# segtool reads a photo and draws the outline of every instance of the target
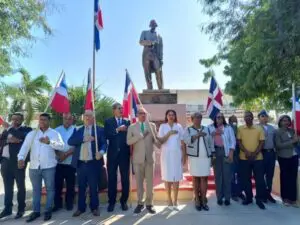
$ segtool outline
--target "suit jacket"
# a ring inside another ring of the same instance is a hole
[[[157,136],[157,133],[155,124],[150,122],[145,122],[146,128],[148,129],[149,133],[145,138],[141,132],[140,123],[138,122],[131,125],[128,130],[127,137],[127,144],[129,145],[133,145],[133,163],[137,164],[141,164],[146,162],[149,163],[154,163],[154,147],[155,139],[153,135]]]
[[[17,160],[17,156],[21,148],[27,134],[31,131],[32,131],[32,128],[26,126],[22,126],[17,129],[13,128],[12,127],[4,131],[3,132],[0,139],[0,159],[2,156],[2,154],[4,146],[8,145],[9,147],[10,160],[17,163],[18,159]],[[21,140],[21,142],[19,143],[7,143],[7,138],[9,134]],[[27,161],[29,161],[29,155],[28,153],[26,160]]]
[[[296,144],[293,144],[293,138],[295,134],[295,130],[291,128],[288,128],[288,130],[286,130],[279,128],[279,129],[275,131],[275,141],[276,151],[278,156],[284,158],[290,158],[294,156],[294,155]]]
[[[126,141],[127,135],[127,131],[123,131],[117,132],[116,130],[118,126],[115,117],[114,117],[107,119],[105,122],[104,130],[106,139],[108,142],[107,160],[115,160],[120,155],[121,158],[126,158],[124,159],[128,160],[130,156],[130,148],[128,144],[127,146],[127,139]],[[130,126],[130,122],[128,120],[122,119],[122,125],[124,125],[128,128]]]
[[[78,167],[78,162],[80,158],[81,145],[85,142],[83,142],[84,136],[84,126],[81,127],[77,129],[76,128],[68,141],[68,144],[75,147],[73,154],[72,161],[72,166],[76,168]],[[102,151],[106,152],[106,144],[104,136],[104,129],[98,126],[96,128],[97,132],[98,146],[98,151],[104,150]],[[94,161],[97,161],[95,155],[96,157],[96,147],[95,142],[94,140],[91,144],[92,156]],[[95,130],[93,125],[92,128],[92,136],[95,136]],[[100,164],[103,165],[104,161],[102,157],[99,161]]]

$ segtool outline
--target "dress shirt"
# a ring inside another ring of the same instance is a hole
[[[73,133],[75,128],[73,125],[68,128],[66,128],[62,125],[55,129],[61,136],[64,143],[64,148],[63,152],[66,152],[70,150],[71,146],[70,146],[67,144],[69,139]],[[64,160],[64,161],[58,163],[63,164],[70,165],[72,161],[72,155],[71,155]]]
[[[80,156],[80,160],[85,160],[83,154],[83,150],[84,144],[87,144],[88,146],[88,152],[87,161],[91,160],[93,159],[91,146],[91,142],[87,142],[89,143],[82,143],[81,148]],[[84,135],[86,131],[87,133],[87,134],[91,136],[92,134],[92,126],[86,126],[85,128]]]
[[[40,129],[32,131],[27,135],[18,155],[18,160],[25,160],[26,157],[31,147],[30,160],[30,169],[43,169],[52,168],[57,165],[55,150],[62,151],[64,150],[64,143],[60,134],[52,128],[49,128],[44,132]],[[39,141],[39,139],[47,136],[51,142],[49,144],[45,144]]]

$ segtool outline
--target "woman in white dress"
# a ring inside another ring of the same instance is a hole
[[[165,118],[165,123],[160,125],[158,139],[162,143],[161,150],[161,170],[162,180],[165,181],[165,187],[167,191],[168,197],[168,206],[174,209],[177,209],[177,201],[179,186],[179,182],[183,177],[183,166],[185,154],[181,153],[184,149],[183,134],[183,129],[181,125],[177,123],[177,116],[175,110],[167,110]],[[173,186],[173,190],[174,202],[171,196],[172,185]]]
[[[189,163],[189,171],[193,178],[193,186],[195,198],[195,208],[199,211],[203,210],[208,211],[209,209],[206,196],[207,192],[208,181],[208,177],[210,174],[211,158],[211,153],[213,149],[212,141],[208,128],[201,125],[202,117],[201,113],[194,113],[191,117],[193,125],[185,130],[184,136],[184,140],[187,148],[186,154],[188,155]]]

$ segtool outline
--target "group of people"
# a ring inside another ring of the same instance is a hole
[[[12,215],[14,182],[16,181],[18,191],[17,195],[18,211],[15,218],[20,218],[24,215],[25,207],[25,170],[30,160],[29,175],[33,190],[32,198],[33,204],[33,212],[29,215],[27,222],[35,221],[40,215],[40,206],[42,186],[44,180],[47,198],[45,207],[44,220],[51,220],[52,213],[62,209],[64,205],[67,210],[73,210],[75,191],[76,175],[78,186],[78,204],[73,216],[77,217],[86,211],[86,192],[88,186],[89,194],[89,207],[94,216],[100,216],[98,194],[100,189],[99,180],[104,178],[104,154],[107,154],[106,164],[108,181],[108,212],[113,212],[117,201],[117,191],[118,171],[120,171],[122,194],[119,200],[123,211],[127,211],[130,185],[131,156],[137,188],[137,197],[138,201],[134,213],[139,214],[145,207],[150,214],[156,214],[153,204],[154,146],[161,149],[161,175],[165,185],[170,210],[177,210],[178,202],[179,183],[183,178],[183,167],[188,158],[190,173],[193,177],[193,183],[195,206],[197,210],[209,210],[206,194],[211,165],[213,166],[216,186],[217,204],[229,206],[231,198],[235,200],[242,199],[245,206],[253,202],[252,181],[253,172],[256,185],[256,203],[261,209],[265,209],[264,203],[268,201],[276,203],[271,194],[276,155],[280,166],[281,194],[284,204],[296,206],[298,158],[295,148],[299,140],[291,126],[291,119],[287,116],[282,116],[279,121],[277,130],[268,123],[268,115],[266,111],[259,112],[259,125],[253,125],[253,115],[250,111],[244,113],[245,125],[237,127],[237,118],[232,115],[227,123],[222,113],[217,114],[212,125],[204,127],[201,123],[202,117],[201,113],[193,113],[192,118],[193,125],[185,129],[178,123],[176,112],[172,110],[167,110],[164,123],[157,130],[156,125],[148,120],[146,111],[142,108],[138,109],[138,122],[132,124],[122,117],[122,105],[116,102],[112,107],[114,117],[106,119],[104,127],[95,126],[95,119],[92,111],[86,110],[83,116],[84,125],[80,127],[75,127],[73,115],[69,113],[63,115],[63,124],[55,129],[50,128],[50,115],[46,113],[40,115],[38,129],[33,130],[29,127],[22,125],[24,119],[22,113],[13,113],[11,123],[1,135],[0,140],[1,172],[5,190],[5,207],[0,214],[0,218]],[[66,188],[65,199],[62,199],[62,190],[65,184]],[[144,200],[144,182],[146,182],[146,197]]]
[[[278,160],[280,168],[280,184],[282,201],[284,205],[297,207],[297,180],[299,161],[297,151],[299,139],[292,126],[291,118],[287,115],[284,115],[279,118],[277,129],[268,123],[269,117],[266,111],[262,110],[258,115],[259,124],[253,124],[254,117],[252,112],[246,111],[244,115],[245,124],[241,126],[237,126],[237,117],[233,115],[229,118],[227,123],[222,112],[218,113],[214,119],[214,123],[206,127],[201,125],[202,114],[195,112],[192,116],[193,125],[187,128],[182,138],[186,144],[186,153],[189,159],[190,173],[193,177],[193,184],[195,199],[195,206],[197,210],[208,210],[206,195],[208,180],[210,173],[210,166],[212,165],[214,172],[216,188],[217,204],[220,205],[230,206],[230,199],[237,201],[241,199],[243,205],[250,205],[253,201],[253,192],[252,177],[254,177],[256,189],[256,204],[261,209],[265,209],[265,202],[277,203],[271,194],[276,159]]]

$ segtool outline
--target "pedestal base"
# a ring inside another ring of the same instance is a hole
[[[170,90],[165,89],[163,90],[143,90],[143,93],[140,93],[139,96],[140,99],[143,104],[177,104],[177,93],[171,93]]]

